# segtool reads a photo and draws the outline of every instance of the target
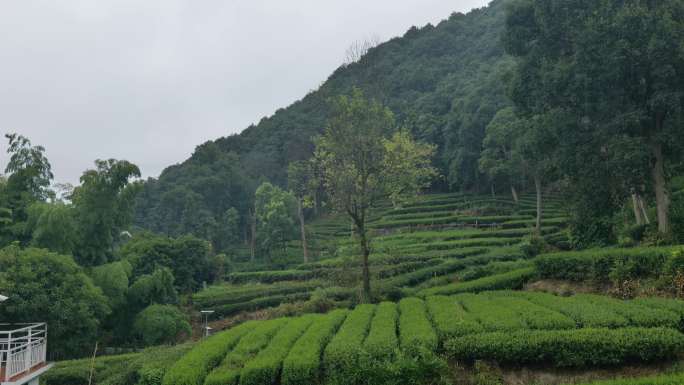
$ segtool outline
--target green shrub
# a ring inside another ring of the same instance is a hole
[[[242,338],[236,346],[225,357],[219,366],[209,373],[204,382],[205,385],[236,385],[240,377],[240,372],[244,364],[268,344],[272,336],[276,334],[281,328],[285,326],[289,319],[276,319],[261,322]]]
[[[301,281],[310,279],[314,277],[314,272],[309,270],[278,270],[274,271],[263,271],[241,272],[230,273],[227,278],[231,283],[236,284],[252,282],[271,283],[283,281]]]
[[[247,322],[231,329],[217,334],[201,342],[193,349],[174,364],[164,376],[163,385],[202,385],[206,377],[211,370],[219,364],[229,350],[233,348],[243,336],[253,329],[258,324],[254,322]]]
[[[399,302],[399,329],[400,345],[403,351],[409,354],[420,354],[422,350],[430,352],[435,351],[438,345],[438,337],[429,320],[427,314],[425,302],[417,298],[405,298]]]
[[[315,319],[311,326],[294,345],[283,362],[283,366],[281,380],[282,385],[308,385],[318,383],[321,370],[321,355],[325,346],[332,337],[337,329],[344,320],[348,313],[346,310],[337,310]]]
[[[618,248],[596,249],[540,255],[534,261],[541,278],[574,280],[572,281],[594,280],[605,283],[610,278],[610,274],[618,263],[630,267],[630,272],[622,277],[635,278],[653,276],[658,276],[662,274],[665,262],[675,248],[669,247],[642,247],[624,249]]]
[[[369,356],[369,360],[376,360],[380,361],[390,359],[398,347],[398,341],[396,332],[397,328],[398,309],[396,304],[392,302],[381,302],[378,306],[372,320],[369,333],[364,342],[364,349]]]
[[[133,327],[133,331],[143,342],[146,346],[170,343],[176,342],[181,334],[189,335],[192,331],[186,315],[181,312],[176,306],[170,305],[161,305],[155,304],[147,307],[136,316]]]
[[[668,310],[651,308],[631,302],[598,295],[585,295],[577,295],[576,297],[606,308],[628,319],[633,326],[650,327],[666,327],[677,328],[680,323],[681,316],[673,312]]]
[[[359,365],[359,361],[362,351],[362,344],[368,332],[375,309],[374,305],[358,305],[348,316],[336,334],[326,348],[324,354],[324,364],[327,381],[331,384],[341,385],[344,384],[356,384],[362,374]]]
[[[522,319],[529,329],[546,330],[575,329],[577,325],[575,321],[569,317],[556,311],[547,308],[533,303],[525,299],[513,296],[508,296],[504,293],[496,293],[497,296],[493,297],[491,306],[498,308],[508,308],[518,313],[519,317]]]
[[[674,358],[684,350],[684,335],[673,329],[659,328],[625,328],[623,329],[591,329],[548,331],[536,331],[524,330],[504,333],[500,332],[470,335],[451,339],[445,344],[447,352],[455,359],[467,360],[488,359],[503,363],[520,364],[549,363],[563,367],[573,367],[615,365],[631,362],[656,361]]]
[[[504,273],[481,278],[472,281],[455,283],[426,289],[419,292],[420,296],[457,294],[470,292],[475,293],[483,291],[507,289],[519,289],[528,281],[536,276],[536,269],[532,267],[520,269]]]
[[[293,318],[277,332],[266,348],[259,352],[255,358],[247,362],[241,372],[240,384],[247,385],[276,384],[281,367],[283,361],[296,341],[306,330],[312,323],[315,317],[309,316],[304,316],[297,318]]]
[[[648,298],[638,298],[629,302],[655,309],[658,309],[670,311],[680,316],[680,318],[684,318],[684,301],[672,299],[668,299],[659,297],[652,297]]]
[[[678,373],[679,374],[674,374],[654,376],[638,378],[626,378],[622,379],[598,381],[584,384],[582,385],[680,385],[684,383],[684,374]]]
[[[582,327],[592,328],[613,327],[624,327],[630,324],[629,320],[610,309],[600,305],[595,304],[577,297],[561,297],[544,293],[521,293],[520,295],[534,303],[561,313],[573,319]]]
[[[475,317],[470,313],[466,312],[456,299],[444,296],[431,296],[426,299],[428,311],[434,325],[441,341],[453,337],[482,332],[484,331],[483,327],[478,323]]]
[[[450,298],[455,300],[469,313],[476,318],[486,331],[511,331],[523,329],[527,327],[517,311],[507,307],[496,306],[490,298],[483,294],[461,294]]]

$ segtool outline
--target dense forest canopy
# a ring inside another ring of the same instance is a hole
[[[411,29],[405,35],[372,48],[355,62],[341,66],[320,87],[299,101],[235,135],[222,138],[199,145],[190,159],[166,169],[159,178],[148,180],[138,198],[135,223],[141,227],[173,236],[189,233],[212,241],[215,246],[220,246],[228,210],[238,210],[245,240],[255,191],[259,183],[266,180],[282,187],[287,186],[287,165],[291,162],[309,158],[313,151],[313,137],[324,130],[330,111],[330,99],[338,95],[347,94],[355,87],[361,88],[367,97],[378,101],[390,108],[400,126],[409,129],[416,139],[439,145],[434,160],[443,179],[434,186],[444,189],[468,190],[489,188],[488,179],[477,169],[480,150],[486,127],[498,110],[508,105],[503,79],[513,66],[513,61],[505,55],[500,39],[503,32],[506,1],[496,0],[488,7],[472,11],[467,15],[456,13],[437,25]]]

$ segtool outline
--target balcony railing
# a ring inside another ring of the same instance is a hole
[[[34,323],[30,324],[0,324],[0,383],[7,382],[12,382],[21,377],[46,364],[47,334],[47,325],[44,323]]]

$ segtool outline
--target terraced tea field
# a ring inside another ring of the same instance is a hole
[[[455,282],[465,283],[485,276],[510,273],[494,286],[484,288],[514,288],[520,286],[515,277],[525,277],[524,271],[532,266],[518,246],[522,239],[529,235],[534,221],[535,205],[534,196],[522,196],[518,203],[502,198],[468,196],[455,194],[435,194],[421,197],[397,209],[386,207],[374,213],[370,226],[374,232],[370,262],[373,289],[377,298],[383,300],[395,299],[408,296],[430,294],[430,287],[450,285]],[[284,303],[308,301],[316,290],[329,298],[347,305],[356,301],[359,278],[359,260],[349,223],[341,215],[314,222],[309,225],[310,238],[319,251],[314,261],[304,264],[293,263],[280,270],[252,270],[232,272],[226,276],[227,283],[210,287],[194,295],[193,302],[198,309],[214,308],[220,317],[277,306]],[[558,199],[549,198],[546,203],[542,234],[550,241],[562,246],[566,240],[562,230],[566,220]]]
[[[261,321],[251,321],[216,335],[202,342],[173,365],[164,378],[164,385],[287,384],[348,384],[388,382],[399,380],[427,383],[443,373],[446,360],[469,362],[481,359],[513,364],[545,364],[560,367],[586,367],[669,360],[684,352],[684,336],[679,330],[684,314],[684,302],[664,299],[644,299],[624,301],[596,295],[581,295],[562,297],[541,293],[506,291],[493,291],[476,294],[462,294],[451,296],[429,296],[425,299],[405,298],[397,303],[385,302],[375,305],[360,305],[352,310],[336,310],[329,313]]]

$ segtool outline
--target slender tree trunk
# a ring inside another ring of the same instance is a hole
[[[491,190],[492,198],[495,198],[495,186],[493,182],[491,185]]]
[[[360,243],[362,254],[362,271],[363,291],[363,295],[362,302],[367,303],[371,302],[371,288],[370,283],[369,260],[370,248],[366,232],[365,226],[357,226],[358,236],[359,234]]]
[[[541,230],[542,218],[542,186],[541,177],[537,174],[535,174],[534,179],[536,194],[536,206],[537,212],[535,230],[539,234]]]
[[[251,254],[250,255],[250,259],[253,263],[255,259],[256,237],[256,212],[254,212],[251,216],[251,231],[250,250]]]
[[[300,224],[301,239],[303,252],[304,263],[307,263],[309,259],[308,256],[308,249],[306,236],[305,221],[301,199],[297,199],[298,205],[298,213]]]
[[[651,144],[654,160],[652,170],[652,175],[653,179],[657,210],[658,230],[661,234],[666,234],[670,232],[669,210],[670,202],[669,194],[667,188],[664,167],[664,156],[662,146],[660,143],[655,142]]]
[[[519,201],[519,200],[516,188],[515,187],[512,183],[510,187],[511,189],[512,196],[513,198],[515,203],[518,203]]]
[[[314,203],[313,207],[314,213],[314,217],[318,217],[319,209],[319,194],[317,189],[314,189],[313,194],[313,203]]]
[[[641,211],[643,220],[644,220],[645,224],[650,224],[651,222],[645,207],[644,201],[643,197],[639,194],[636,196],[638,197],[638,201],[639,207]]]
[[[643,220],[641,208],[639,204],[639,198],[637,193],[634,191],[631,195],[632,202],[634,215],[635,215],[635,218],[637,225],[642,225],[644,224],[644,220]]]

